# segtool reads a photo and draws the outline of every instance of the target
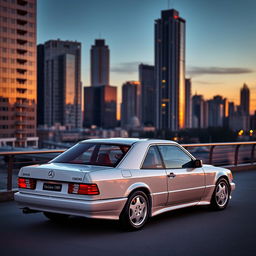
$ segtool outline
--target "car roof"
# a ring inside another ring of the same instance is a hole
[[[131,145],[136,143],[145,142],[149,144],[155,144],[159,143],[164,144],[177,144],[176,142],[169,140],[154,139],[142,138],[144,139],[136,138],[105,138],[101,139],[89,139],[81,141],[81,143],[107,143],[116,144]]]

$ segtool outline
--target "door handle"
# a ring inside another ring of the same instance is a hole
[[[172,172],[167,175],[169,178],[173,178],[177,176]]]

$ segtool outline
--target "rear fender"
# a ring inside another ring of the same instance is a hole
[[[137,182],[139,183],[135,183],[128,187],[128,188],[125,193],[125,197],[128,197],[131,192],[138,189],[139,190],[141,188],[147,189],[151,195],[151,193],[152,193],[148,185],[142,182]]]

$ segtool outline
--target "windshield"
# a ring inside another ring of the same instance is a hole
[[[114,167],[120,162],[127,152],[131,146],[123,145],[108,144],[94,143],[79,143],[74,146],[51,161],[53,163],[62,163],[79,164],[92,165],[107,166]]]

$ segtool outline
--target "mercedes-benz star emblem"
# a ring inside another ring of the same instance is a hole
[[[52,170],[51,169],[48,173],[48,176],[51,178],[53,178],[55,174],[56,173]]]

